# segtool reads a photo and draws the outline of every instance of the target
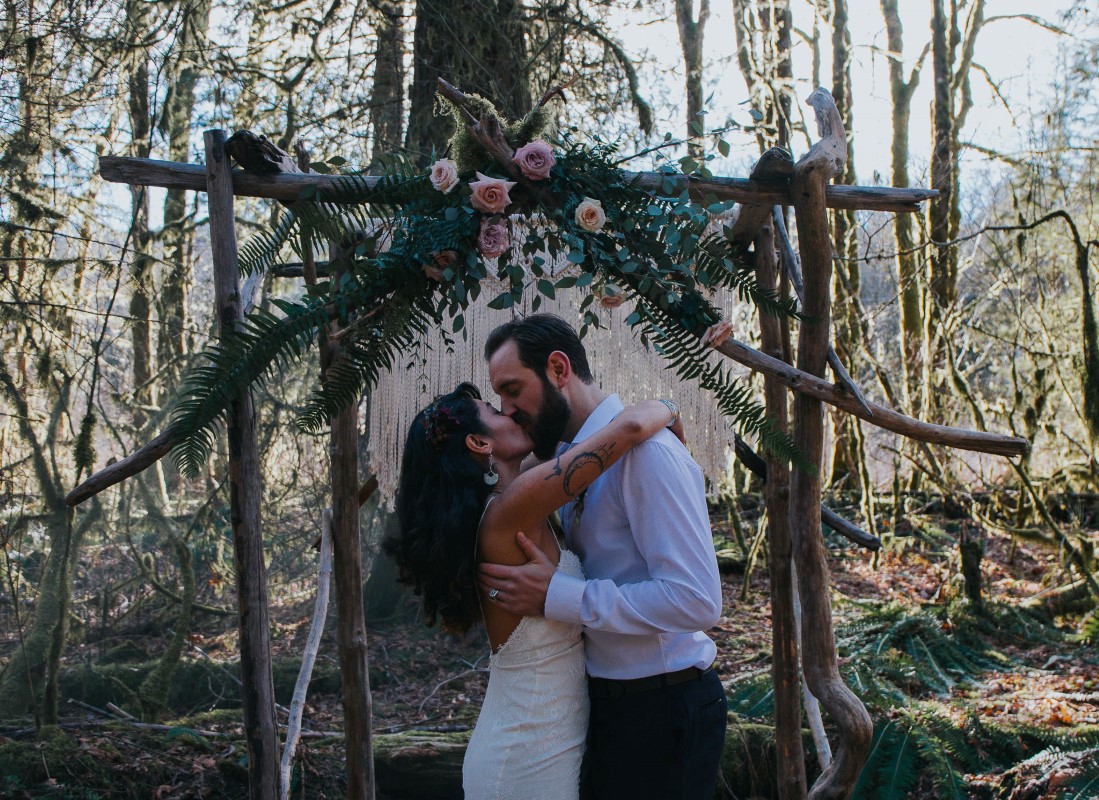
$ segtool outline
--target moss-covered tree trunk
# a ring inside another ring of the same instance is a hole
[[[442,77],[467,92],[479,94],[490,100],[507,118],[518,119],[532,106],[526,27],[522,6],[513,0],[478,2],[471,0],[417,0],[413,47],[413,80],[410,95],[410,111],[406,141],[407,148],[418,163],[427,164],[433,153],[441,156],[453,132],[453,124],[448,117],[436,117],[434,113],[437,78]]]
[[[132,345],[132,367],[135,426],[143,427],[153,400],[151,320],[152,272],[155,262],[150,253],[149,212],[148,190],[142,186],[131,186],[131,294],[129,308]],[[150,85],[146,41],[150,38],[149,21],[151,6],[142,0],[127,0],[123,43],[129,53],[128,106],[131,133],[130,156],[148,158],[151,150],[151,132],[149,98]]]

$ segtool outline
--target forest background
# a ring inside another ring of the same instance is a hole
[[[288,150],[304,141],[319,171],[353,166],[380,171],[397,156],[425,166],[450,137],[449,121],[432,113],[437,75],[492,99],[516,118],[550,87],[575,79],[557,110],[560,128],[619,141],[637,170],[690,157],[717,175],[745,176],[763,146],[785,142],[797,156],[809,146],[802,101],[817,84],[831,89],[849,132],[848,183],[930,186],[941,194],[921,215],[836,214],[835,345],[866,394],[925,420],[1014,433],[1033,442],[1032,453],[1014,464],[989,457],[948,457],[837,417],[825,472],[832,497],[893,553],[919,543],[942,548],[955,573],[958,540],[975,539],[1010,561],[1018,544],[1045,552],[1035,591],[1063,594],[1076,612],[1092,606],[1080,577],[1095,566],[1099,389],[1094,299],[1099,133],[1099,24],[1089,3],[859,0],[619,3],[582,0],[295,0],[273,5],[244,0],[5,0],[0,36],[0,626],[0,715],[58,721],[74,664],[97,664],[123,644],[151,665],[127,691],[133,713],[153,721],[171,717],[170,684],[181,663],[205,659],[201,635],[232,627],[232,567],[222,453],[211,459],[204,478],[184,481],[169,462],[69,513],[63,496],[91,472],[134,450],[163,428],[180,381],[212,332],[209,245],[204,194],[106,185],[95,170],[102,154],[201,162],[203,128],[252,129]],[[280,394],[259,391],[272,606],[292,609],[312,592],[312,546],[327,493],[324,439],[293,432],[292,418],[315,378],[307,365],[283,381]],[[386,514],[371,506],[364,541],[369,614],[383,620],[408,607],[376,552]],[[734,471],[724,492],[732,546],[751,574],[751,480]],[[255,199],[236,204],[242,239],[273,224],[276,208]],[[256,302],[298,290],[268,276]],[[1097,625],[1086,616],[1066,623],[1088,641]],[[956,520],[920,524],[921,513]]]

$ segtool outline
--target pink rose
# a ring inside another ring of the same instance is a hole
[[[476,176],[478,180],[469,184],[473,191],[471,202],[474,208],[484,213],[491,214],[501,214],[511,202],[508,193],[516,183],[488,177],[477,171]]]
[[[550,146],[542,140],[535,140],[519,148],[512,159],[526,178],[530,180],[543,180],[549,177],[550,172],[556,161]]]
[[[448,159],[440,159],[432,166],[430,174],[430,181],[435,189],[445,194],[449,193],[458,185],[459,177],[456,163],[452,160]]]
[[[486,218],[481,221],[481,227],[477,245],[479,251],[485,258],[493,258],[501,255],[509,248],[510,240],[506,225],[497,218]]]
[[[577,207],[575,213],[575,221],[584,230],[594,232],[602,230],[606,222],[606,217],[600,201],[586,197]]]
[[[453,265],[457,259],[457,251],[449,250],[439,252],[432,253],[434,264],[426,264],[422,266],[423,273],[430,279],[440,282],[445,282],[444,270]]]
[[[604,308],[611,309],[621,306],[625,301],[625,294],[619,287],[608,284],[603,287],[598,293],[600,305]]]

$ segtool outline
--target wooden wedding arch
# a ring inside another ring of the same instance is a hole
[[[798,333],[795,365],[785,359],[780,320],[760,313],[761,351],[733,339],[718,348],[723,355],[763,375],[766,411],[784,429],[790,429],[808,464],[820,464],[824,445],[824,403],[917,442],[1011,457],[1027,452],[1029,444],[1020,438],[926,423],[866,400],[842,367],[830,344],[833,246],[827,216],[828,208],[913,213],[936,192],[920,189],[831,185],[846,162],[845,132],[831,94],[819,88],[808,99],[816,114],[819,139],[796,164],[782,151],[765,152],[747,179],[677,177],[677,191],[741,204],[733,235],[754,245],[756,278],[763,288],[776,288],[783,271],[798,293],[805,316]],[[868,754],[873,727],[864,706],[839,677],[821,518],[856,543],[874,549],[880,542],[821,506],[821,472],[759,457],[738,439],[737,456],[763,478],[769,528],[778,790],[782,798],[844,798],[849,796]],[[260,528],[261,488],[254,405],[246,391],[233,404],[227,418],[230,508],[237,581],[244,725],[248,750],[250,797],[271,800],[280,796],[279,750],[270,657],[266,577]],[[331,420],[330,450],[332,563],[338,615],[337,638],[343,686],[348,797],[357,800],[374,797],[375,781],[370,732],[371,713],[359,540],[359,507],[378,487],[371,475],[360,476],[357,449],[357,408],[349,408]],[[250,302],[238,278],[234,197],[263,197],[291,203],[307,188],[336,190],[340,177],[297,172],[262,175],[231,169],[224,130],[207,130],[204,165],[104,156],[99,169],[105,180],[126,184],[206,191],[208,196],[217,324],[220,337],[239,329]],[[807,787],[801,736],[799,653],[806,684],[836,725],[833,756],[811,788]],[[132,454],[92,475],[66,496],[71,507],[144,470],[168,453],[176,442],[169,429]],[[794,207],[800,253],[800,267],[783,225],[783,207]],[[334,322],[321,348],[321,371],[339,355]],[[639,173],[636,184],[655,194],[670,180],[665,174]],[[795,590],[800,597],[803,616],[799,643],[794,615]],[[318,268],[307,257],[301,274],[308,283],[316,280]],[[481,120],[469,115],[468,127],[475,136],[486,136]],[[505,170],[514,167],[495,141],[495,155]],[[460,102],[462,94],[440,80],[440,91]],[[829,363],[838,382],[824,378]],[[787,391],[795,393],[791,415]]]

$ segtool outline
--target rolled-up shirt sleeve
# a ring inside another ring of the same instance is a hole
[[[721,612],[721,589],[706,503],[703,473],[678,444],[654,438],[633,448],[616,467],[618,474],[603,476],[614,481],[615,501],[623,511],[646,574],[636,574],[625,580],[595,579],[585,581],[558,574],[552,580],[546,598],[546,618],[582,624],[591,629],[626,634],[682,633],[706,630],[716,624]],[[590,535],[629,535],[625,532],[595,530]]]

